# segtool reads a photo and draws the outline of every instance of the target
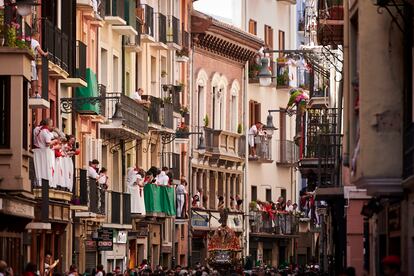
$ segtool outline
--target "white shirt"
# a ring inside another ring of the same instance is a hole
[[[253,125],[249,130],[248,134],[251,135],[255,136],[256,135],[258,134],[258,130],[256,126],[257,125]]]
[[[98,271],[100,272],[97,272],[95,276],[103,276],[103,272],[102,271]]]
[[[87,171],[88,173],[88,177],[95,179],[97,179],[99,175],[98,174],[96,171],[96,169],[90,166],[89,166]]]
[[[102,173],[103,174],[98,175],[100,176],[98,182],[100,184],[106,184],[107,182],[108,176]]]
[[[157,183],[161,185],[168,185],[169,183],[169,178],[164,171],[160,171],[162,172],[157,176]]]
[[[140,96],[139,92],[135,91],[133,95],[132,96],[133,101],[134,100],[141,101],[142,99],[141,94]]]
[[[54,137],[53,138],[53,134],[47,129],[43,129],[39,128],[35,134],[35,137],[37,137],[35,144],[38,148],[49,148],[49,145]],[[36,129],[35,130],[36,132]]]
[[[36,60],[37,54],[37,47],[41,47],[40,46],[39,42],[35,39],[32,38],[31,41],[31,48],[34,53],[35,57]],[[32,60],[31,63],[32,66],[36,66],[35,60]]]
[[[287,206],[287,204],[285,210],[289,212],[293,212],[293,205]]]

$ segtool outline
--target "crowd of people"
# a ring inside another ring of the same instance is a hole
[[[77,148],[74,135],[65,135],[61,130],[53,127],[53,121],[50,119],[43,119],[38,126],[35,127],[33,131],[33,143],[32,145],[34,156],[33,160],[35,169],[36,181],[35,185],[40,187],[42,184],[42,179],[49,180],[49,187],[68,191],[72,191],[73,187],[74,165],[73,167],[72,156],[80,154],[80,152]]]

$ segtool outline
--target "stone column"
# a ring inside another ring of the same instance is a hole
[[[206,189],[205,193],[208,197],[207,203],[205,207],[205,208],[210,209],[213,207],[211,206],[210,205],[210,200],[211,196],[214,196],[214,192],[213,190],[213,195],[210,194],[210,171],[208,170],[204,170],[204,174],[206,183]]]

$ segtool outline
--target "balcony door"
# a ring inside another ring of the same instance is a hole
[[[212,114],[213,124],[213,129],[224,129],[225,125],[224,123],[224,119],[225,115],[224,114],[225,110],[224,103],[225,102],[224,97],[224,90],[223,88],[213,87],[213,102],[212,106],[213,110]]]

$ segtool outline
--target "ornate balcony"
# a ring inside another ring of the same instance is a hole
[[[164,127],[172,130],[174,127],[174,119],[173,114],[174,106],[173,108],[172,98],[168,97],[163,99],[151,96],[143,97],[151,102],[149,109],[149,120],[150,126],[157,129],[161,127]]]
[[[344,13],[343,10],[343,0],[326,0],[324,1],[319,1],[318,6],[318,17],[317,36],[319,44],[325,46],[330,45],[336,47],[343,44]]]
[[[249,215],[250,235],[260,237],[271,237],[276,238],[281,236],[285,237],[289,235],[298,235],[299,231],[299,219],[295,215],[288,213],[276,213],[276,212],[271,215],[267,212],[263,211],[250,211]]]
[[[242,161],[242,156],[239,155],[239,140],[241,136],[239,134],[222,130],[217,130],[209,128],[204,128],[205,132],[206,155],[210,155],[214,160],[215,158],[219,159],[238,162]]]
[[[140,20],[142,24],[141,29],[141,36],[142,42],[146,43],[150,43],[155,42],[154,29],[154,12],[153,7],[150,6],[146,4],[145,4],[140,6],[140,7],[136,9],[136,15]]]

